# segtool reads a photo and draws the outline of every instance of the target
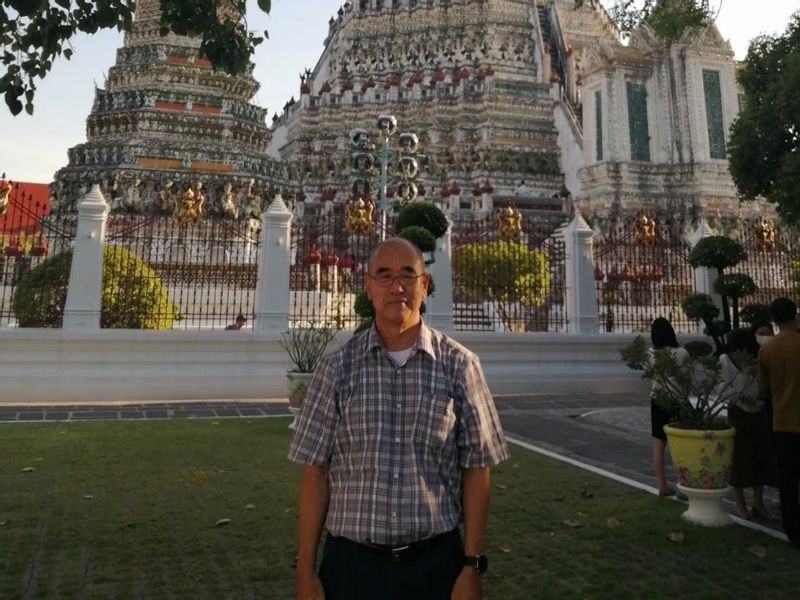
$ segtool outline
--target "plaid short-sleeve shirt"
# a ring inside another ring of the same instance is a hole
[[[494,466],[508,457],[504,435],[477,356],[457,342],[422,323],[417,340],[406,363],[397,367],[383,348],[375,327],[356,335],[341,348],[322,359],[309,386],[290,447],[289,459],[295,463],[328,467],[330,496],[326,527],[330,533],[356,541],[383,544],[404,544],[449,531],[458,525],[461,509],[460,469]]]

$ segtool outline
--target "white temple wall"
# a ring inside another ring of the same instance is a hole
[[[39,404],[229,399],[240,400],[283,399],[287,397],[285,372],[290,366],[287,353],[279,346],[279,335],[237,331],[201,332],[110,330],[83,332],[49,329],[7,329],[0,333],[0,404]],[[458,332],[453,336],[479,355],[491,390],[494,394],[523,394],[597,392],[612,393],[647,392],[648,387],[637,372],[628,369],[619,357],[619,349],[631,340],[631,335],[605,334],[574,336],[551,333],[506,334],[502,333]],[[342,343],[350,336],[340,332],[337,343]]]

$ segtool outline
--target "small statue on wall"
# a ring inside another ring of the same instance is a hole
[[[11,184],[6,178],[5,172],[0,177],[0,215],[4,215],[6,213],[8,205],[10,193],[12,188]]]
[[[346,229],[349,234],[369,234],[372,230],[373,226],[374,202],[365,203],[363,198],[359,197],[358,199],[347,204],[346,209]]]
[[[754,231],[756,244],[760,250],[771,250],[775,244],[775,230],[771,221],[767,217],[762,217],[755,226]]]
[[[633,226],[635,243],[646,246],[651,246],[655,243],[656,237],[656,221],[650,217],[646,213],[642,213],[635,219]]]
[[[498,233],[501,239],[516,241],[520,239],[522,231],[522,213],[510,205],[504,209],[500,209],[497,213],[496,218]]]
[[[202,183],[196,182],[194,191],[190,186],[182,196],[176,196],[173,214],[173,219],[176,224],[180,225],[187,221],[191,221],[194,225],[199,224],[202,217],[203,204],[205,197],[202,191]]]

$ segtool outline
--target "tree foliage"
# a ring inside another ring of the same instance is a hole
[[[542,250],[532,250],[524,243],[501,240],[489,242],[476,242],[463,245],[455,251],[453,261],[454,284],[460,287],[465,293],[467,302],[477,303],[489,300],[494,302],[506,329],[516,331],[518,323],[516,305],[525,308],[544,305],[552,286],[548,259]]]
[[[170,300],[165,286],[150,266],[124,248],[107,245],[104,250],[103,271],[103,285],[101,293],[101,326],[105,328],[150,329],[170,329],[178,309]],[[72,260],[72,249],[48,258],[25,274],[18,284],[13,298],[12,307],[20,327],[60,327],[66,299]]]
[[[736,265],[746,259],[746,251],[740,243],[726,236],[708,236],[700,240],[692,249],[688,257],[689,264],[694,268],[703,267],[717,269],[721,275],[725,269]]]
[[[785,34],[777,36],[760,36],[751,42],[743,68],[739,73],[739,81],[745,93],[740,112],[731,129],[728,147],[730,170],[739,192],[745,198],[751,199],[761,196],[776,204],[778,212],[789,223],[800,224],[800,115],[797,92],[800,88],[800,11],[792,16]]]
[[[136,0],[0,0],[0,60],[6,71],[0,79],[0,90],[11,113],[15,115],[25,109],[28,114],[33,114],[36,84],[49,73],[56,58],[63,56],[68,60],[73,54],[69,41],[79,32],[92,34],[102,29],[131,30],[136,4]],[[200,56],[208,58],[214,67],[233,74],[241,74],[247,70],[252,52],[264,39],[246,30],[246,0],[161,0],[161,34],[166,36],[170,32],[181,35],[199,36],[200,40]],[[271,0],[259,0],[258,4],[262,11],[269,12]],[[233,12],[221,12],[222,6],[229,7]]]
[[[413,202],[403,206],[398,214],[395,225],[395,229],[399,232],[411,226],[417,226],[428,230],[434,238],[440,238],[445,234],[449,226],[447,219],[443,212],[434,204],[430,202]]]
[[[646,22],[658,36],[669,42],[677,41],[687,29],[701,27],[707,24],[713,18],[709,0],[674,0],[667,2],[660,0],[616,0],[608,10],[608,14],[617,26],[621,33],[628,35],[636,29],[641,23]],[[576,7],[587,5],[594,6],[600,0],[576,0]]]

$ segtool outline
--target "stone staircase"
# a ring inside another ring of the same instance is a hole
[[[551,73],[557,73],[564,81],[564,74],[558,51],[558,43],[553,41],[552,37],[552,28],[550,18],[550,6],[538,4],[537,7],[538,18],[542,37],[544,43],[549,45],[551,64]]]

